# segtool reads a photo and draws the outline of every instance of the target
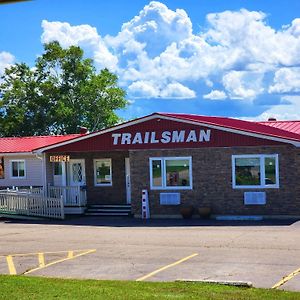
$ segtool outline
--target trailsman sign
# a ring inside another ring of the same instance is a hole
[[[163,131],[162,133],[158,133],[154,131],[141,133],[142,132],[136,132],[135,134],[129,133],[113,133],[112,135],[113,141],[113,145],[117,145],[119,144],[123,145],[138,144],[154,144],[161,143],[165,144],[172,143],[187,143],[192,142],[196,143],[203,142],[209,142],[210,140],[211,130],[209,129],[205,130],[201,129],[202,130],[185,130]]]

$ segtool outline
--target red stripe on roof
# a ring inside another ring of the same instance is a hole
[[[32,152],[33,149],[38,148],[44,147],[76,138],[83,135],[81,134],[69,134],[71,135],[48,136],[43,136],[21,137],[8,137],[0,138],[0,153],[19,153]]]

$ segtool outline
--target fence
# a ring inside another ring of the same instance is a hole
[[[52,186],[48,185],[48,196],[55,198],[61,198],[61,196],[64,200],[64,205],[67,206],[85,206],[86,204],[86,191],[79,186]]]
[[[30,216],[46,217],[49,218],[64,219],[64,206],[62,198],[54,198],[46,197],[41,194],[37,194],[33,193],[17,191],[10,191],[0,191],[0,213],[7,214]]]

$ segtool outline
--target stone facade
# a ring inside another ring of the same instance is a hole
[[[150,212],[152,216],[159,215],[179,215],[180,206],[192,205],[196,208],[202,206],[211,206],[213,215],[261,215],[278,216],[282,215],[289,216],[300,216],[300,149],[290,145],[284,145],[280,146],[211,148],[187,149],[161,150],[147,150],[129,151],[131,172],[132,200],[132,210],[135,215],[141,215],[141,195],[142,189],[147,189],[149,193]],[[181,205],[177,206],[162,206],[159,202],[159,196],[160,192],[172,192],[172,190],[150,190],[150,182],[149,157],[167,157],[169,156],[176,157],[188,156],[192,157],[193,190],[173,190],[181,193]],[[279,154],[279,188],[251,189],[232,189],[232,155],[238,155],[241,154]],[[244,191],[266,191],[267,205],[244,205]]]

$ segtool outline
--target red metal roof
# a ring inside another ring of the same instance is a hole
[[[269,126],[291,132],[295,133],[300,135],[300,121],[266,121],[262,122],[257,122],[257,123]]]
[[[286,139],[300,141],[300,133],[292,130],[287,130],[288,126],[282,126],[282,128],[279,126],[270,126],[269,121],[267,126],[264,122],[257,122],[247,121],[236,119],[224,117],[216,117],[187,114],[163,113],[158,113],[161,115],[171,117],[178,119],[193,121],[200,123],[233,129],[241,131],[259,134],[269,136]],[[300,129],[300,121],[291,121],[294,122],[299,122],[299,131]]]
[[[21,137],[8,137],[0,138],[0,153],[19,153],[32,152],[33,149],[47,146],[52,145],[75,138],[83,135],[81,134],[69,134],[71,135],[48,136],[43,136]]]

